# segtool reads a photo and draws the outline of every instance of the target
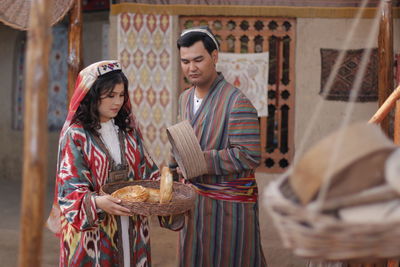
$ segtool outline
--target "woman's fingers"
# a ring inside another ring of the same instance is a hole
[[[108,199],[114,203],[115,203],[117,204],[113,205],[114,209],[122,213],[129,214],[130,212],[131,211],[127,208],[120,205],[120,204],[122,201],[120,199],[112,197],[110,194],[108,197]]]
[[[117,204],[116,203],[114,207],[113,207],[116,213],[117,212],[120,213],[116,215],[126,215],[126,216],[130,214],[130,210],[127,208]]]
[[[101,196],[97,198],[96,199],[96,204],[98,208],[100,208],[106,212],[113,215],[130,216],[130,210],[127,208],[120,205],[121,201],[122,200],[113,197],[109,195],[104,195],[106,196]]]
[[[126,211],[117,209],[114,209],[111,214],[115,215],[124,216],[131,216],[130,212],[128,211],[130,210]]]
[[[112,202],[115,203],[121,203],[121,200],[117,198],[115,198],[110,195],[105,195],[106,199],[107,199]]]

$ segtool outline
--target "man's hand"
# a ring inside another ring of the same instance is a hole
[[[179,176],[183,177],[183,174],[180,168],[178,167],[176,167],[176,171]]]
[[[129,209],[122,206],[118,203],[121,203],[121,200],[113,197],[110,195],[105,195],[103,196],[99,196],[95,198],[96,207],[101,209],[107,213],[114,215],[127,216],[131,216],[130,211]]]

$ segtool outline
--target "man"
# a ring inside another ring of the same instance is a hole
[[[267,266],[261,246],[258,214],[257,185],[254,176],[254,169],[259,165],[260,155],[260,147],[259,124],[256,110],[242,92],[227,82],[221,74],[216,72],[216,65],[218,58],[219,45],[214,36],[208,28],[192,28],[183,32],[177,42],[180,53],[182,71],[193,86],[181,94],[179,101],[179,116],[181,120],[189,120],[195,132],[205,157],[208,167],[208,174],[190,180],[197,192],[195,208],[189,215],[180,233],[180,266]]]

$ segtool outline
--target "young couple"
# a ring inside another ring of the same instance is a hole
[[[120,180],[159,179],[158,168],[145,151],[141,134],[131,108],[128,92],[128,81],[117,61],[103,61],[92,64],[79,73],[67,118],[60,135],[55,200],[47,225],[60,236],[60,266],[151,266],[149,231],[149,222],[145,216],[129,216],[129,210],[120,205],[120,200],[107,195],[101,197],[99,191],[104,184]],[[161,226],[180,232],[179,266],[266,266],[261,244],[258,217],[257,185],[254,176],[254,169],[258,166],[260,158],[259,126],[256,110],[240,90],[229,84],[215,68],[218,58],[219,44],[208,28],[191,28],[183,32],[177,42],[183,72],[194,86],[182,93],[179,103],[179,118],[190,122],[196,134],[208,165],[208,174],[190,180],[197,193],[195,208],[186,216],[175,216],[166,220],[160,219]]]

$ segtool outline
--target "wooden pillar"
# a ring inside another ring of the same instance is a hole
[[[48,140],[47,136],[48,82],[48,66],[51,40],[50,21],[49,13],[51,4],[49,0],[32,0],[31,4],[30,19],[28,33],[26,68],[25,102],[24,125],[23,172],[22,200],[19,248],[19,266],[40,266],[42,255],[42,236],[44,224],[44,201],[46,197],[47,177],[47,156]]]
[[[379,63],[378,83],[379,91],[378,95],[379,97],[379,106],[381,106],[389,96],[393,90],[393,55],[393,23],[392,0],[382,0],[384,1],[382,10],[380,15],[381,15],[378,39]],[[396,107],[396,112],[394,124],[394,142],[398,144],[399,140],[398,134],[399,132],[399,105],[397,102]],[[389,131],[389,115],[382,121],[381,125],[382,129],[390,136]],[[385,266],[398,266],[399,261],[394,259],[388,261]]]
[[[68,101],[68,105],[74,91],[75,82],[80,70],[82,69],[82,22],[82,0],[76,0],[70,12],[70,19],[68,39]]]
[[[400,101],[397,101],[396,104],[394,120],[394,132],[393,136],[394,142],[396,145],[400,145],[400,110]]]
[[[384,1],[380,16],[381,17],[380,22],[378,41],[378,53],[379,63],[378,84],[378,88],[379,106],[381,106],[393,90],[393,23],[392,4],[392,0],[381,0]],[[389,135],[389,118],[387,117],[382,121],[381,126],[384,131]]]
[[[396,104],[394,120],[394,142],[396,145],[400,145],[400,101],[397,101]],[[397,69],[396,77],[397,85],[399,88],[400,82],[400,55],[396,55]]]

